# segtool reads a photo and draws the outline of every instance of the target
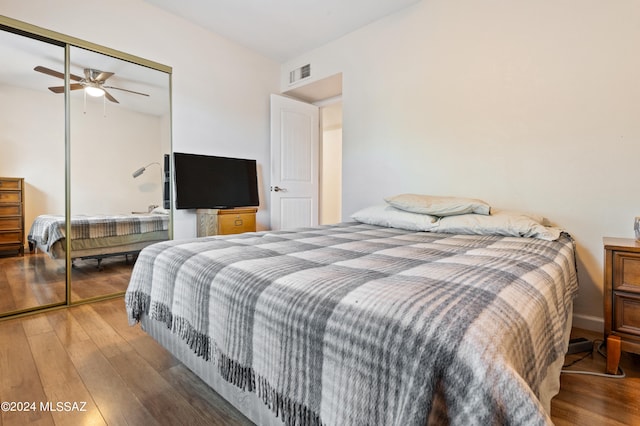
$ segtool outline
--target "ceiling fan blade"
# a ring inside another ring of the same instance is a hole
[[[41,66],[36,66],[34,69],[35,71],[40,72],[45,74],[63,79],[64,79],[64,74],[60,72]],[[82,78],[73,74],[70,74],[70,79],[75,81],[79,81],[83,79]]]
[[[117,103],[119,103],[114,97],[105,90],[104,96],[109,100],[112,102]],[[103,89],[104,91],[104,88]]]
[[[113,89],[127,92],[144,96],[150,96],[147,94],[143,93],[121,88],[110,86],[102,86],[105,88]]]
[[[114,73],[110,72],[106,72],[102,71],[95,77],[95,81],[105,82],[108,78],[114,75]]]
[[[58,86],[54,87],[49,87],[49,91],[50,90],[55,93],[63,93],[64,91],[64,86]],[[83,89],[84,85],[77,83],[73,83],[75,84],[70,84],[70,90],[76,90]]]

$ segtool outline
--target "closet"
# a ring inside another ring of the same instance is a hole
[[[103,255],[100,248],[94,248],[87,257],[75,257],[70,238],[61,239],[56,252],[47,252],[31,242],[30,235],[34,235],[38,218],[56,217],[61,219],[60,231],[72,236],[71,219],[146,213],[159,207],[168,207],[166,238],[172,238],[171,206],[164,204],[165,181],[171,174],[164,156],[171,153],[171,67],[8,18],[0,15],[0,57],[12,59],[1,62],[0,67],[0,181],[21,182],[19,213],[4,221],[0,218],[0,232],[15,237],[16,216],[22,221],[18,241],[4,246],[0,244],[0,318],[122,295],[126,288],[139,244],[121,255]],[[0,215],[15,211],[17,204],[0,200]],[[141,168],[145,170],[134,178],[133,172]]]

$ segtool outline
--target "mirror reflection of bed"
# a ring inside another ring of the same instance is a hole
[[[156,206],[150,212],[112,215],[84,215],[72,216],[70,222],[72,275],[72,285],[71,300],[81,300],[124,291],[131,268],[140,250],[151,244],[169,239],[169,210]],[[66,259],[67,241],[66,237],[67,233],[65,216],[60,215],[40,215],[34,219],[27,236],[30,253],[38,255],[45,254],[52,260],[57,260],[62,265]]]

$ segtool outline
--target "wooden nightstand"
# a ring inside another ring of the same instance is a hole
[[[196,209],[197,219],[197,236],[202,237],[216,235],[225,235],[256,231],[256,217],[257,208],[238,208],[234,209]]]
[[[634,239],[622,238],[607,238],[603,238],[605,253],[604,284],[604,337],[607,344],[607,372],[611,374],[617,373],[621,350],[629,352],[640,353],[640,243]]]

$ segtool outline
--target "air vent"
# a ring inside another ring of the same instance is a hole
[[[289,84],[292,84],[304,79],[309,78],[311,75],[311,69],[310,64],[307,64],[290,72]]]

